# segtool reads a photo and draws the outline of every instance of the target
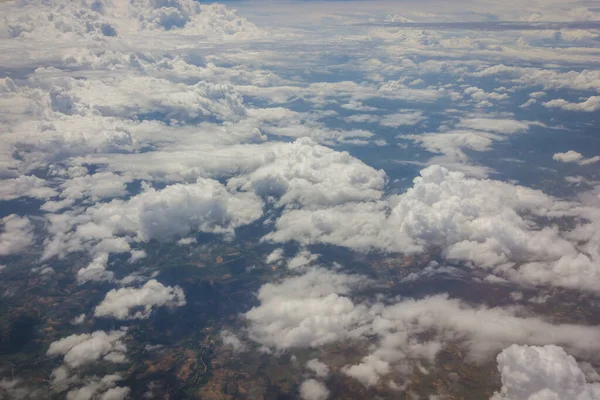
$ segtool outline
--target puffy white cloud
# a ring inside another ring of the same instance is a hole
[[[382,375],[388,374],[391,370],[390,364],[386,361],[380,359],[372,355],[370,355],[363,358],[360,364],[343,367],[342,371],[345,375],[349,376],[357,380],[365,386],[371,386],[378,383]]]
[[[162,29],[166,30],[186,28],[180,33],[213,36],[245,36],[246,38],[264,34],[264,32],[246,19],[237,15],[234,11],[220,4],[204,5],[192,0],[134,0],[129,5],[129,12],[132,18],[139,21],[140,29]]]
[[[310,359],[306,364],[306,368],[310,370],[315,373],[316,376],[322,378],[326,378],[329,374],[329,367],[325,364],[317,359]]]
[[[587,100],[578,103],[574,102],[570,102],[566,100],[562,99],[556,99],[543,103],[544,106],[550,108],[560,108],[565,110],[572,111],[594,112],[600,110],[600,96],[590,96]]]
[[[120,320],[133,319],[144,319],[148,318],[155,307],[165,306],[168,307],[180,307],[186,304],[185,296],[182,289],[178,286],[171,287],[163,285],[159,282],[153,279],[147,282],[140,288],[129,287],[118,289],[113,289],[106,294],[105,299],[94,309],[94,315],[98,317],[113,317]]]
[[[257,294],[261,304],[245,313],[244,317],[250,322],[249,333],[252,339],[264,345],[281,349],[318,346],[345,338],[359,337],[363,331],[365,320],[368,309],[364,306],[356,306],[349,298],[341,295],[349,292],[352,287],[359,286],[365,282],[362,277],[335,273],[322,268],[313,268],[303,275],[285,280],[280,284],[264,284]]]
[[[571,150],[568,151],[563,153],[556,153],[552,156],[554,160],[568,163],[573,162],[578,162],[583,159],[583,155],[581,153]]]
[[[326,386],[322,383],[314,379],[310,379],[303,382],[300,386],[300,397],[304,400],[326,400],[329,395],[329,391]]]
[[[262,286],[258,294],[260,305],[243,314],[249,325],[248,332],[251,339],[270,348],[281,350],[293,348],[316,347],[340,341],[377,340],[359,364],[343,366],[342,372],[368,386],[377,384],[381,377],[395,370],[406,371],[420,359],[433,360],[441,348],[450,341],[461,340],[470,360],[481,361],[513,343],[530,344],[542,344],[559,343],[581,351],[599,349],[600,332],[599,328],[568,324],[556,325],[534,316],[522,317],[523,309],[518,307],[494,308],[472,305],[445,295],[439,295],[418,299],[403,299],[388,305],[376,301],[357,303],[352,300],[353,292],[370,282],[364,277],[313,267],[302,275],[290,277],[278,284],[269,283]],[[313,360],[306,367],[324,375],[325,368]],[[421,338],[427,332],[427,341]]]
[[[262,165],[247,174],[240,175],[229,180],[227,187],[251,191],[263,197],[272,196],[276,197],[278,206],[297,204],[307,208],[316,208],[341,204],[351,201],[362,201],[380,198],[387,178],[383,171],[372,168],[345,152],[339,152],[317,144],[309,138],[302,138],[293,143],[274,146],[263,156]]]
[[[64,363],[73,369],[102,359],[111,362],[121,362],[125,361],[125,353],[127,349],[126,345],[121,340],[126,333],[124,330],[107,332],[101,331],[96,331],[90,334],[75,334],[61,339],[52,343],[46,353],[50,356],[64,356]]]
[[[127,387],[117,387],[116,384],[118,381],[124,379],[118,374],[112,374],[110,375],[106,375],[100,379],[96,377],[89,379],[84,386],[70,390],[67,394],[66,399],[69,400],[124,400],[129,394],[131,390]]]
[[[241,341],[239,337],[235,334],[226,330],[221,332],[221,339],[223,340],[223,344],[231,346],[235,352],[242,352],[246,350],[246,344]]]
[[[28,0],[17,3],[19,7],[13,7],[7,18],[4,35],[10,38],[18,38],[22,39],[57,38],[64,40],[72,40],[86,38],[98,40],[117,35],[117,31],[103,15],[95,5],[104,4],[100,1],[64,2],[55,1],[47,2],[36,0]]]
[[[387,205],[383,202],[364,202],[362,203],[349,203],[338,206],[313,210],[302,209],[285,211],[275,223],[275,231],[267,234],[263,239],[276,242],[296,241],[304,245],[319,243],[333,244],[347,247],[361,251],[365,251],[383,246],[383,242],[379,239],[379,232],[381,232],[386,220],[386,213]]]
[[[576,205],[558,200],[539,191],[499,181],[472,179],[459,172],[451,172],[439,166],[431,166],[421,171],[421,176],[414,179],[414,185],[401,195],[391,197],[381,202],[348,203],[340,206],[311,211],[303,209],[286,211],[276,222],[276,230],[266,235],[264,239],[279,242],[294,240],[303,244],[328,243],[364,250],[371,248],[408,253],[424,251],[432,247],[441,247],[445,256],[450,259],[471,261],[473,266],[487,268],[506,278],[531,284],[547,284],[596,291],[600,273],[595,263],[599,256],[566,239],[557,227],[538,227],[535,219],[580,215]],[[579,238],[587,243],[589,236]],[[593,223],[584,226],[592,227]]]
[[[545,89],[568,88],[579,90],[589,90],[600,91],[600,71],[596,70],[586,69],[579,71],[560,72],[552,69],[546,69],[531,67],[508,66],[501,64],[485,68],[474,75],[486,77],[491,76],[509,77],[516,83],[532,86],[543,85]]]
[[[277,248],[274,250],[266,257],[265,262],[268,264],[278,263],[283,259],[284,255],[284,250],[281,248]]]
[[[541,347],[512,345],[501,352],[497,357],[498,367],[502,380],[502,389],[491,398],[495,400],[549,400],[560,399],[591,400],[600,398],[600,384],[586,383],[586,377],[574,358],[566,353],[561,347],[550,345]]]
[[[568,163],[576,163],[580,165],[586,165],[594,163],[600,161],[600,156],[596,156],[588,158],[584,158],[584,156],[580,153],[572,150],[568,150],[570,151],[555,153],[552,158],[557,161]]]
[[[15,214],[11,214],[1,219],[2,231],[0,234],[0,255],[7,255],[16,254],[23,251],[33,243],[34,238],[33,225],[28,217],[20,217]]]
[[[74,325],[81,325],[85,320],[86,315],[83,313],[79,315],[71,320],[71,323]]]
[[[109,282],[114,281],[114,273],[106,269],[108,261],[108,253],[101,253],[94,258],[85,268],[80,269],[77,273],[77,278],[79,285],[88,282],[98,282],[107,281]]]
[[[3,28],[7,31],[2,32],[4,37],[34,40],[42,40],[46,38],[63,40],[86,39],[103,42],[112,37],[128,36],[133,31],[155,30],[166,31],[175,30],[184,35],[202,35],[210,37],[256,37],[266,33],[244,18],[240,17],[232,10],[219,4],[206,5],[190,0],[136,0],[126,3],[114,1],[94,1],[88,0],[79,2],[26,0],[10,8],[10,17]]]
[[[87,212],[96,226],[108,228],[112,234],[134,234],[137,239],[145,241],[152,239],[170,239],[176,236],[185,236],[191,232],[232,233],[235,228],[248,224],[261,217],[263,202],[252,193],[229,193],[219,182],[209,179],[198,179],[194,184],[173,184],[161,190],[148,188],[142,193],[127,200],[117,200],[88,208]]]
[[[60,197],[72,200],[88,198],[92,201],[96,201],[105,198],[121,197],[127,194],[126,185],[131,180],[119,175],[107,172],[102,172],[91,175],[77,176],[67,181],[60,185]]]
[[[504,93],[490,92],[485,92],[483,89],[475,87],[469,87],[464,90],[464,93],[469,95],[475,100],[481,102],[487,102],[494,101],[505,100],[509,98],[508,94]]]
[[[4,180],[0,181],[0,199],[5,200],[11,200],[16,198],[25,196],[40,199],[46,199],[54,196],[58,193],[54,189],[50,188],[48,182],[33,175],[23,175],[16,178]]]
[[[287,265],[288,269],[294,269],[303,267],[308,265],[312,263],[318,259],[318,255],[314,254],[307,250],[303,249],[298,252],[294,257],[288,260]]]
[[[482,178],[487,176],[490,171],[487,167],[474,165],[464,150],[467,149],[481,152],[491,150],[494,142],[506,140],[508,135],[525,132],[529,129],[530,122],[503,118],[491,118],[480,116],[466,118],[462,118],[454,125],[454,129],[443,129],[439,132],[433,133],[400,135],[396,138],[409,140],[418,143],[429,152],[441,154],[430,159],[429,164],[446,166],[448,169],[460,171],[470,176]]]

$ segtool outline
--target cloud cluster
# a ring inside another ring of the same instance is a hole
[[[34,239],[33,225],[28,217],[21,217],[14,214],[10,214],[0,220],[2,228],[2,232],[0,234],[0,256],[4,256],[23,252],[27,247],[31,245]]]
[[[543,400],[560,399],[591,400],[600,398],[600,383],[586,383],[586,377],[574,358],[566,353],[561,347],[550,345],[541,347],[512,345],[501,352],[497,357],[498,367],[502,380],[502,389],[493,395],[492,400],[532,400],[536,399]]]
[[[129,387],[116,386],[117,382],[123,379],[121,375],[117,374],[110,374],[100,378],[95,377],[87,380],[83,386],[71,390],[67,393],[66,398],[68,400],[122,400],[128,397],[130,391]]]
[[[66,365],[72,368],[76,368],[101,360],[117,363],[124,362],[126,359],[125,353],[127,348],[121,339],[125,336],[126,332],[122,330],[107,333],[103,331],[96,331],[90,334],[75,334],[51,343],[46,355],[53,356],[63,356],[63,360]]]
[[[409,253],[424,251],[433,247],[442,248],[445,258],[468,261],[475,267],[483,268],[512,280],[533,284],[547,284],[596,291],[600,273],[595,263],[600,255],[596,251],[589,252],[565,238],[565,234],[555,226],[538,227],[536,220],[580,215],[576,205],[553,198],[540,191],[499,181],[468,178],[460,172],[452,172],[440,166],[431,166],[421,171],[421,176],[414,179],[414,185],[404,193],[378,202],[347,203],[339,206],[312,211],[304,209],[286,211],[276,222],[276,230],[264,238],[278,242],[295,240],[303,244],[328,243],[363,250],[372,248]],[[594,221],[588,227],[596,226]]]
[[[570,102],[566,100],[562,99],[556,99],[543,103],[543,106],[550,108],[560,108],[564,110],[571,111],[594,112],[600,110],[600,96],[591,96],[586,100],[582,102]]]
[[[295,348],[317,347],[341,341],[377,340],[359,364],[343,366],[342,372],[368,386],[377,384],[382,377],[393,371],[405,371],[421,359],[433,360],[438,352],[450,341],[461,340],[470,360],[483,360],[513,343],[530,344],[558,343],[580,350],[598,349],[599,328],[565,324],[556,325],[537,317],[523,317],[521,308],[510,308],[475,306],[441,294],[417,300],[405,299],[387,304],[378,301],[356,302],[352,300],[353,293],[370,282],[364,277],[347,274],[314,266],[300,275],[291,277],[278,284],[269,283],[262,286],[258,294],[260,304],[243,315],[248,324],[248,334],[251,339],[270,348],[280,350]],[[313,359],[306,366],[320,376],[327,376],[327,367]],[[426,332],[428,340],[421,339]]]
[[[178,286],[172,287],[163,285],[158,281],[151,279],[139,288],[128,287],[117,289],[113,289],[106,294],[105,298],[94,310],[95,317],[112,317],[120,320],[137,319],[148,319],[154,308],[163,306],[170,307],[183,307],[186,303],[185,296],[182,289]]]

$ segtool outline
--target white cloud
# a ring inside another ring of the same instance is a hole
[[[138,261],[147,257],[147,253],[143,250],[132,250],[131,252],[131,256],[129,260],[130,263],[134,263]]]
[[[19,253],[25,250],[33,243],[34,239],[33,225],[28,217],[20,217],[15,214],[11,214],[1,219],[2,231],[0,234],[0,255],[9,255]]]
[[[223,340],[223,344],[231,346],[236,353],[245,351],[247,348],[245,343],[243,343],[237,335],[229,331],[226,330],[221,332],[221,339]]]
[[[306,364],[306,368],[310,370],[315,373],[316,376],[320,378],[326,378],[329,374],[329,367],[325,364],[317,359],[310,359]]]
[[[74,325],[81,325],[85,320],[86,315],[83,313],[79,315],[71,320],[71,323]]]
[[[407,111],[391,114],[384,116],[380,122],[382,126],[394,127],[415,125],[424,119],[423,112],[419,111]]]
[[[115,234],[134,233],[138,240],[146,241],[154,238],[161,239],[169,239],[178,235],[183,236],[195,231],[214,233],[232,233],[235,228],[252,222],[262,216],[262,201],[251,193],[229,193],[219,182],[208,179],[199,179],[195,184],[177,184],[168,186],[161,190],[147,188],[144,192],[125,201],[117,200],[87,209],[96,225],[108,227]]]
[[[159,282],[153,279],[146,282],[140,289],[129,287],[118,289],[113,289],[106,294],[105,299],[94,309],[94,315],[98,317],[113,317],[120,320],[133,319],[144,319],[148,318],[155,307],[165,306],[168,307],[180,307],[186,305],[185,296],[182,289],[178,286],[171,287],[163,285]]]
[[[586,100],[582,102],[577,103],[568,101],[563,99],[556,99],[543,103],[544,106],[550,108],[559,108],[570,111],[594,112],[600,110],[600,96],[591,96]]]
[[[322,383],[314,379],[310,379],[303,382],[300,386],[300,397],[304,400],[326,400],[329,395],[329,391],[326,386]]]
[[[199,178],[195,184],[173,184],[159,191],[146,185],[143,192],[126,200],[116,199],[108,203],[99,203],[87,208],[84,212],[67,212],[47,216],[50,222],[48,229],[50,236],[45,240],[44,259],[74,251],[89,250],[93,253],[119,253],[132,251],[129,244],[132,240],[147,241],[153,239],[170,240],[196,232],[202,232],[233,235],[235,228],[251,223],[262,216],[263,201],[252,193],[232,193],[215,180]],[[95,267],[92,271],[100,271]]]
[[[573,357],[568,355],[561,347],[550,345],[541,347],[512,345],[501,352],[498,356],[498,369],[501,374],[502,386],[500,392],[495,393],[492,399],[497,400],[505,399],[510,400],[532,400],[536,399],[543,400],[560,399],[591,400],[600,398],[600,384],[586,383],[586,379],[584,374]]]
[[[23,175],[16,178],[4,180],[0,181],[0,199],[5,200],[10,200],[25,196],[40,199],[46,199],[54,196],[58,193],[53,189],[49,187],[49,183],[44,180],[32,175]]]
[[[421,171],[421,177],[415,178],[414,185],[401,195],[391,197],[380,202],[349,203],[339,206],[311,211],[303,209],[286,211],[276,222],[276,230],[266,235],[264,239],[279,242],[294,240],[302,244],[328,243],[365,251],[371,248],[408,253],[425,251],[434,246],[442,247],[444,256],[450,259],[471,261],[473,266],[492,270],[506,278],[531,284],[545,284],[596,291],[600,273],[594,261],[598,259],[597,252],[584,250],[585,246],[567,240],[557,227],[538,227],[534,220],[541,217],[576,216],[586,212],[571,203],[558,200],[539,191],[499,181],[474,179],[438,166],[431,166]],[[580,240],[587,242],[592,235],[585,236],[579,228]],[[590,229],[595,223],[589,223],[585,229]]]
[[[110,375],[106,375],[100,379],[96,377],[87,380],[84,386],[70,390],[66,396],[66,400],[124,400],[129,394],[131,390],[127,387],[117,387],[116,384],[118,381],[124,379],[118,374],[112,374]]]
[[[308,265],[312,263],[318,259],[318,255],[312,253],[306,249],[302,249],[294,257],[288,260],[287,265],[288,269],[294,269],[303,267]]]
[[[464,89],[464,93],[471,96],[475,100],[479,102],[486,102],[491,105],[490,101],[497,101],[509,99],[509,95],[505,93],[489,92],[485,92],[483,89],[475,87],[469,87]]]
[[[351,377],[357,380],[365,386],[371,386],[376,384],[380,381],[380,376],[388,374],[391,370],[389,363],[371,355],[370,355],[363,358],[360,364],[343,367],[342,372],[346,375]]]
[[[108,253],[101,253],[94,258],[85,268],[80,269],[77,273],[77,280],[79,284],[83,284],[89,282],[99,282],[106,281],[110,282],[114,281],[114,273],[106,269],[108,262]]]
[[[342,372],[368,386],[377,384],[383,376],[395,370],[407,372],[421,359],[433,361],[436,355],[448,342],[460,339],[468,359],[475,361],[484,360],[512,343],[537,344],[559,343],[581,351],[598,350],[600,334],[599,328],[567,324],[557,325],[534,316],[523,317],[521,307],[492,308],[472,305],[445,295],[437,295],[417,300],[401,299],[388,305],[375,301],[354,302],[351,297],[355,291],[369,282],[367,278],[314,267],[302,275],[290,277],[278,284],[269,283],[262,286],[258,294],[260,305],[251,309],[244,316],[249,325],[248,330],[251,339],[271,349],[283,350],[293,348],[319,347],[340,341],[349,342],[369,339],[373,345],[359,363],[342,367]],[[324,367],[315,361],[306,367],[318,373],[325,373]],[[421,338],[427,332],[427,341]]]
[[[252,339],[264,345],[281,349],[318,346],[345,338],[361,336],[367,307],[355,306],[350,299],[341,295],[349,292],[351,288],[365,283],[362,277],[334,273],[322,268],[313,268],[303,275],[285,280],[282,284],[264,284],[257,295],[262,304],[245,313],[244,317],[250,322],[249,334]]]
[[[575,71],[559,72],[553,69],[546,69],[531,67],[508,66],[501,64],[485,68],[474,75],[486,77],[491,76],[509,77],[516,83],[531,86],[543,85],[544,89],[550,89],[567,88],[579,90],[592,90],[596,91],[600,90],[600,70],[584,69],[580,71]]]
[[[120,330],[107,333],[103,331],[96,331],[90,334],[75,334],[61,339],[52,343],[46,353],[50,356],[64,356],[64,360],[65,364],[72,368],[77,368],[97,361],[101,359],[112,362],[121,362],[125,361],[125,353],[127,349],[126,345],[121,340],[127,332]]]
[[[84,198],[88,198],[92,201],[96,201],[105,198],[121,197],[127,195],[126,185],[131,180],[119,175],[107,172],[101,172],[91,175],[76,176],[60,185],[60,197],[71,200],[76,200]]]
[[[463,118],[458,122],[457,127],[471,129],[479,131],[484,131],[502,134],[511,134],[528,131],[529,127],[529,123],[527,122],[510,119],[488,118],[478,117],[476,118]]]
[[[271,264],[278,263],[283,259],[284,255],[284,250],[281,248],[277,248],[271,252],[266,258],[265,261],[267,264]]]
[[[275,196],[278,206],[297,204],[307,208],[315,208],[340,204],[350,201],[359,201],[377,199],[382,195],[382,190],[386,182],[386,176],[383,171],[372,168],[345,152],[340,152],[318,145],[307,137],[290,144],[283,144],[275,146],[263,156],[262,165],[250,172],[230,179],[227,186],[231,189],[251,190],[261,196]]]
[[[583,155],[581,153],[571,150],[568,151],[563,153],[556,153],[553,155],[553,159],[557,161],[566,162],[564,163],[578,162],[583,159]]]
[[[588,158],[584,158],[584,156],[580,153],[572,150],[568,150],[570,151],[555,153],[552,158],[557,161],[568,163],[576,163],[580,165],[586,165],[594,163],[600,161],[600,156],[596,156]]]

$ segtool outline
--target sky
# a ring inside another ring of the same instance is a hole
[[[328,399],[330,373],[346,376],[367,387],[385,384],[401,391],[410,372],[458,337],[466,339],[465,350],[473,360],[496,358],[502,382],[492,399],[600,399],[599,375],[592,373],[600,340],[600,328],[586,324],[557,323],[533,311],[533,305],[569,292],[596,303],[600,290],[600,9],[585,1],[238,1],[222,4],[180,0],[19,0],[0,3],[0,277],[22,258],[32,260],[32,274],[54,274],[54,265],[80,255],[87,261],[72,272],[79,285],[111,284],[103,301],[86,314],[72,316],[75,325],[97,317],[131,322],[151,318],[154,309],[185,307],[186,295],[180,286],[163,284],[142,271],[147,243],[156,240],[194,246],[200,233],[233,242],[241,228],[254,229],[256,242],[273,246],[264,263],[290,270],[285,280],[265,283],[256,293],[258,304],[238,317],[245,329],[222,332],[222,340],[241,352],[258,345],[265,353],[320,347],[336,342],[370,340],[369,352],[357,363],[334,369],[318,358],[305,366],[311,375],[297,389],[300,399]],[[359,298],[355,293],[380,285],[339,262],[332,265],[319,261],[318,245],[333,246],[361,254],[419,255],[434,251],[441,255],[409,279],[466,272],[471,280],[513,287],[512,305],[490,307],[442,292],[422,298]],[[73,399],[123,399],[131,394],[118,373],[93,378],[80,375],[80,367],[92,363],[121,363],[127,356],[123,330],[91,330],[55,340],[46,352],[58,362],[50,380],[52,389]],[[0,394],[11,397],[40,395],[25,383],[1,381]],[[117,279],[123,260],[141,270]],[[427,343],[416,339],[425,331],[434,333]],[[299,250],[290,255],[289,243]]]

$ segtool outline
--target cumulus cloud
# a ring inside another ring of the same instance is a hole
[[[320,378],[326,378],[329,374],[329,367],[325,364],[317,359],[310,359],[306,364],[306,368],[310,370],[315,373],[316,376]]]
[[[326,400],[329,395],[329,391],[326,386],[322,383],[314,379],[310,379],[303,382],[300,387],[300,397],[304,400]]]
[[[457,170],[474,177],[485,177],[489,174],[490,169],[482,166],[474,165],[465,150],[483,152],[491,150],[495,142],[506,140],[509,135],[526,132],[529,128],[530,122],[504,118],[490,118],[479,116],[478,117],[462,118],[455,124],[453,129],[443,129],[439,132],[420,134],[404,134],[396,137],[400,139],[410,140],[421,145],[429,152],[441,154],[430,159],[428,164],[441,165],[453,170]]]
[[[553,155],[553,159],[557,161],[566,162],[564,163],[578,162],[583,159],[583,155],[581,153],[571,150],[568,151],[563,153],[556,153]]]
[[[103,331],[96,331],[90,334],[75,334],[51,343],[46,355],[53,356],[63,356],[64,363],[72,368],[76,368],[101,360],[118,363],[126,360],[125,353],[127,348],[121,339],[125,336],[126,332],[122,330],[120,331],[112,331],[107,333]]]
[[[541,347],[512,345],[501,352],[497,358],[499,371],[501,375],[502,385],[500,392],[495,393],[492,399],[497,400],[505,399],[512,400],[555,399],[566,399],[589,400],[600,398],[600,384],[586,383],[586,377],[574,358],[566,353],[563,348],[552,345],[548,345]]]
[[[470,261],[473,266],[488,269],[509,279],[534,284],[547,284],[596,291],[600,273],[594,262],[598,256],[595,252],[587,252],[563,236],[556,226],[536,228],[536,219],[579,215],[573,204],[556,199],[540,191],[499,181],[468,178],[460,172],[452,172],[438,166],[431,166],[421,171],[421,176],[414,179],[414,185],[401,195],[391,197],[381,202],[348,203],[340,206],[311,211],[303,209],[286,211],[276,222],[276,230],[266,235],[264,239],[279,242],[294,240],[304,244],[327,243],[365,250],[374,248],[407,253],[424,251],[435,246],[442,248],[444,256],[450,259]]]
[[[262,215],[262,201],[251,193],[229,193],[218,181],[207,179],[199,179],[195,184],[177,184],[168,186],[161,190],[147,188],[144,192],[125,201],[117,200],[88,209],[92,219],[97,225],[109,228],[113,234],[134,233],[139,240],[167,239],[177,236],[185,236],[191,232],[198,231],[212,233],[232,233],[235,228],[252,222]]]
[[[44,259],[70,252],[86,249],[97,255],[96,260],[82,272],[84,280],[93,280],[86,277],[92,275],[103,279],[110,278],[105,272],[106,262],[101,253],[119,253],[131,251],[130,241],[147,241],[152,239],[171,240],[197,232],[233,235],[236,228],[250,223],[261,217],[263,204],[262,200],[252,193],[232,193],[217,181],[209,179],[198,179],[196,183],[171,185],[159,191],[146,185],[143,192],[126,200],[116,199],[107,203],[99,203],[89,207],[83,212],[67,212],[47,216],[50,222],[48,229],[50,236],[45,240]],[[144,254],[134,251],[137,258]]]
[[[87,380],[87,382],[81,387],[70,390],[66,396],[66,400],[90,400],[94,399],[101,400],[122,400],[128,397],[131,389],[127,387],[115,386],[118,381],[124,379],[118,374],[110,374],[100,378],[95,377]]]
[[[582,154],[573,150],[568,150],[570,151],[555,153],[552,158],[557,161],[568,163],[576,163],[580,165],[585,165],[600,161],[600,156],[596,156],[588,158],[584,158]]]
[[[114,281],[114,273],[106,269],[108,261],[108,253],[102,253],[97,256],[84,268],[80,269],[77,273],[77,280],[80,285],[87,282],[99,282],[106,281],[110,282]]]
[[[249,334],[252,339],[264,345],[281,349],[318,346],[344,338],[358,337],[362,334],[365,315],[368,311],[364,306],[356,306],[349,298],[341,295],[349,292],[351,288],[361,285],[364,281],[363,277],[335,273],[322,268],[313,268],[303,275],[288,279],[280,284],[267,284],[262,286],[258,294],[261,304],[245,313],[244,317],[250,322]]]
[[[362,201],[380,198],[386,179],[385,173],[368,166],[345,152],[339,152],[317,144],[312,139],[302,138],[291,144],[283,144],[275,146],[263,156],[262,165],[250,172],[230,179],[227,187],[245,190],[251,190],[262,197],[273,196],[278,199],[277,204],[281,206],[297,204],[307,208],[315,208],[340,204],[352,201]]]
[[[113,317],[120,320],[135,319],[147,319],[151,314],[153,309],[160,306],[173,307],[180,307],[186,304],[185,296],[182,289],[178,286],[171,287],[163,285],[159,282],[153,279],[147,282],[140,288],[135,288],[129,287],[118,289],[113,289],[106,294],[105,299],[94,309],[94,315],[98,317]]]
[[[46,199],[54,196],[57,194],[56,190],[49,187],[49,183],[44,180],[32,175],[23,175],[16,178],[4,180],[0,181],[0,199],[5,200],[10,200],[25,196],[40,199]]]
[[[231,346],[236,353],[245,351],[247,347],[245,343],[243,343],[237,335],[229,331],[226,330],[221,332],[221,339],[223,340],[223,344]]]
[[[560,108],[568,111],[572,111],[593,112],[600,110],[600,96],[591,96],[587,100],[578,103],[574,102],[570,102],[566,100],[562,99],[557,99],[542,103],[544,106],[550,108]]]
[[[34,240],[34,230],[33,225],[28,217],[21,217],[14,214],[10,214],[0,220],[2,227],[2,231],[0,234],[0,256],[20,253],[32,244]]]
[[[312,263],[318,259],[318,255],[314,254],[307,250],[303,249],[298,252],[294,257],[288,260],[287,265],[288,269],[294,269],[303,267],[308,265]]]
[[[283,259],[284,255],[284,250],[281,248],[277,248],[274,250],[266,257],[265,262],[268,264],[278,263]]]
[[[258,294],[260,304],[244,314],[250,339],[272,349],[283,350],[293,348],[319,347],[331,343],[364,339],[377,340],[368,353],[358,364],[343,366],[342,372],[368,386],[377,384],[382,377],[393,371],[406,371],[420,359],[432,360],[448,341],[462,339],[468,358],[477,361],[483,360],[512,343],[539,344],[559,343],[581,351],[585,351],[598,348],[599,328],[568,324],[556,325],[534,316],[524,317],[520,315],[523,311],[520,307],[496,307],[474,306],[446,295],[437,295],[420,299],[402,299],[389,305],[378,301],[356,302],[351,299],[357,290],[370,282],[364,277],[314,267],[301,275],[291,277],[278,284],[269,283],[262,286]],[[327,374],[324,366],[314,360],[306,366],[319,374]],[[427,332],[427,340],[421,337]]]

